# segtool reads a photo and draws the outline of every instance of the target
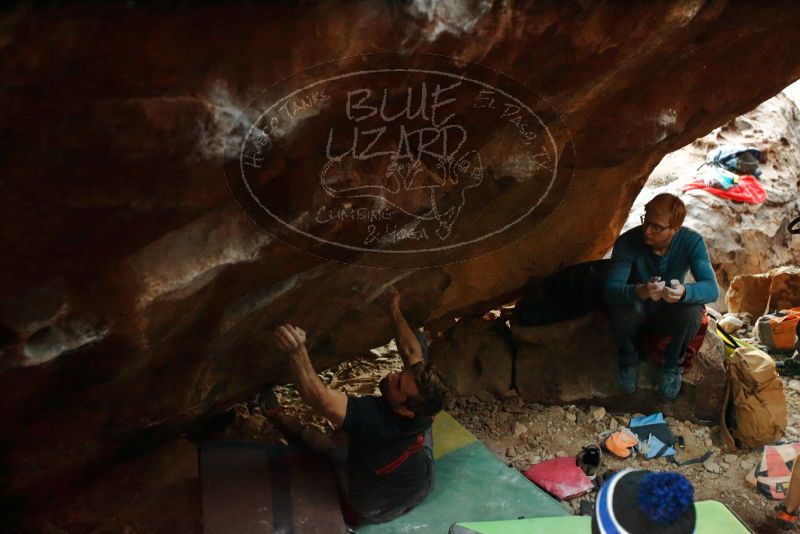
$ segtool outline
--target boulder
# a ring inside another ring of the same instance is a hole
[[[504,395],[512,386],[512,377],[513,353],[509,333],[504,324],[495,319],[475,318],[464,318],[444,332],[444,336],[431,342],[430,351],[431,360],[442,373],[453,394],[467,396],[477,395],[481,392],[489,392],[499,396]]]
[[[727,307],[732,312],[743,312],[750,313],[755,319],[767,312],[800,306],[800,268],[792,266],[784,266],[762,274],[740,275],[735,277],[725,297]]]
[[[766,310],[771,311],[786,309],[794,307],[800,307],[800,268],[796,267],[786,267],[773,271],[771,278],[769,297]]]
[[[515,366],[515,384],[522,398],[529,402],[537,402],[545,404],[568,404],[591,399],[608,397],[616,382],[616,349],[609,334],[607,317],[604,313],[593,312],[581,318],[543,326],[524,327],[512,324],[512,333],[516,351]]]
[[[660,411],[675,418],[709,422],[717,420],[721,411],[725,390],[724,350],[722,341],[713,333],[715,324],[709,326],[703,345],[693,361],[692,369],[684,375],[682,389],[675,401],[664,403],[658,395],[658,368],[653,361],[641,361],[638,388],[634,395],[622,394],[617,385],[618,354],[610,336],[608,319],[604,312],[598,311],[578,319],[539,327],[523,327],[511,325],[516,351],[515,380],[520,396],[527,401],[545,404],[563,404],[567,403],[600,404],[613,411],[649,413]]]

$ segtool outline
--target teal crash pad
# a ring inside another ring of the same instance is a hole
[[[434,425],[435,488],[422,503],[405,515],[387,523],[357,528],[358,534],[392,534],[429,532],[447,533],[453,523],[468,521],[492,521],[536,517],[563,516],[570,515],[557,501],[523,476],[518,471],[503,464],[479,441],[446,413],[440,413]]]

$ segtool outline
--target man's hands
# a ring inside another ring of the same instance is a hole
[[[649,300],[657,301],[661,300],[663,291],[665,287],[665,282],[660,281],[660,278],[655,277],[645,284],[638,284],[636,287],[637,296],[642,300]]]
[[[305,349],[306,334],[301,328],[288,324],[284,324],[276,329],[274,335],[276,343],[281,350],[290,354],[294,354]]]
[[[662,298],[668,303],[675,303],[681,300],[685,293],[685,286],[681,284],[678,280],[672,280],[669,287],[665,287],[664,289]]]
[[[668,303],[675,303],[680,301],[685,293],[685,286],[680,284],[678,280],[672,280],[669,287],[666,283],[655,277],[645,284],[636,284],[636,294],[642,300],[652,300],[657,302],[662,299]]]
[[[381,300],[387,308],[387,312],[390,317],[395,329],[395,341],[406,368],[417,362],[422,361],[422,349],[420,343],[415,334],[408,324],[400,308],[400,292],[393,286],[389,286],[382,295]]]

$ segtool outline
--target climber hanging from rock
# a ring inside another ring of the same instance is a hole
[[[278,347],[287,354],[296,385],[301,397],[316,413],[329,419],[334,426],[345,431],[350,439],[347,449],[336,447],[329,437],[310,426],[305,426],[283,414],[271,389],[261,395],[262,409],[291,442],[331,455],[337,464],[337,473],[346,506],[346,516],[350,524],[377,523],[388,521],[405,513],[422,501],[430,492],[434,483],[431,426],[433,418],[442,408],[447,391],[439,373],[427,360],[427,345],[424,333],[411,329],[400,309],[400,293],[391,286],[383,296],[395,333],[395,340],[404,364],[403,371],[390,373],[380,381],[381,395],[353,397],[327,387],[314,370],[306,349],[306,334],[302,329],[286,323],[276,330],[274,336]]]

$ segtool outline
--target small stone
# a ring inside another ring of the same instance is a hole
[[[616,418],[612,417],[609,423],[609,428],[610,430],[615,431],[619,428],[619,424]]]
[[[800,380],[799,380],[794,379],[790,380],[788,385],[790,389],[791,389],[796,392],[800,392]]]
[[[712,460],[707,460],[701,465],[709,472],[715,474],[721,474],[723,470],[719,464]]]
[[[732,334],[744,326],[744,321],[735,315],[731,314],[727,314],[718,322],[718,326],[728,334]]]
[[[562,420],[565,416],[565,410],[560,406],[552,406],[548,409],[550,414],[556,422]]]
[[[597,422],[595,425],[595,432],[599,434],[600,433],[605,431],[606,429],[605,425],[601,422]]]
[[[787,426],[785,430],[787,434],[794,434],[794,435],[798,434],[798,429],[792,426]]]
[[[514,447],[508,447],[506,450],[506,456],[510,458],[516,455],[516,451]]]
[[[561,450],[556,452],[555,456],[560,458],[567,457],[568,455],[566,451]]]
[[[241,428],[242,432],[250,436],[257,436],[261,431],[263,424],[264,426],[265,419],[262,415],[254,414],[248,418],[241,422]]]
[[[571,412],[567,412],[566,417],[567,420],[571,422],[576,422],[577,418],[576,413],[569,411]]]
[[[580,425],[585,425],[588,421],[589,416],[582,410],[577,410],[576,414],[576,423]]]
[[[502,398],[506,400],[513,399],[517,399],[519,398],[519,394],[514,388],[507,390],[502,393]]]
[[[735,464],[737,463],[739,458],[737,455],[733,454],[725,454],[723,458],[724,462],[728,463],[729,464]]]
[[[528,429],[524,424],[517,422],[514,426],[513,433],[514,437],[518,438],[522,435],[527,433]]]
[[[592,416],[594,420],[598,422],[603,420],[606,414],[606,409],[603,407],[597,407],[592,410]]]
[[[490,393],[488,391],[482,390],[476,396],[479,400],[487,404],[496,402],[495,401],[495,397]]]

